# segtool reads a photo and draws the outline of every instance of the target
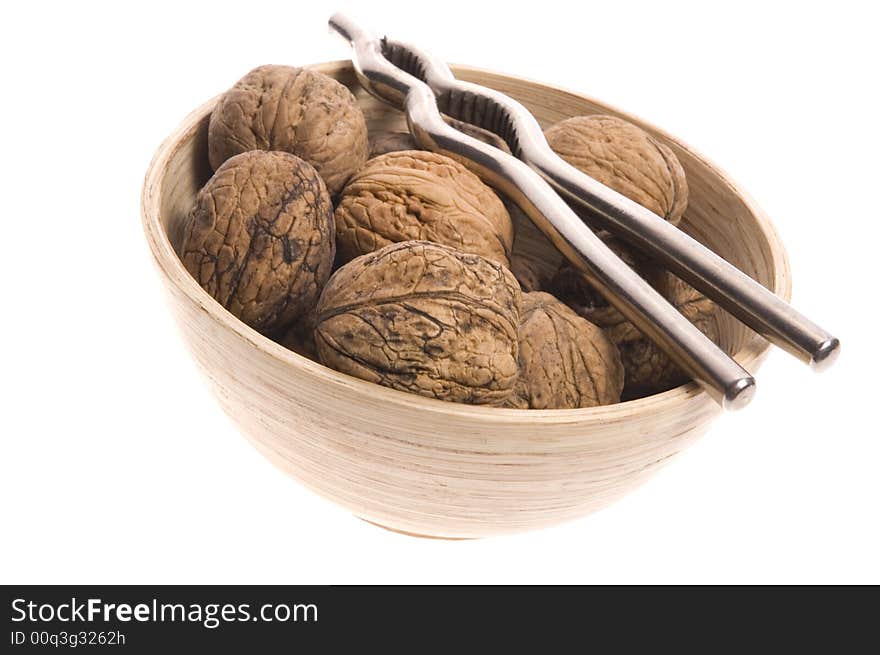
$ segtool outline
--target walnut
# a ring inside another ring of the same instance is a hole
[[[233,157],[222,164],[198,195],[185,230],[182,252],[182,262],[204,289],[233,314],[252,327],[266,334],[278,333],[311,309],[330,274],[335,250],[335,239],[332,221],[332,206],[324,183],[311,165],[290,153],[251,151]]]
[[[513,397],[506,406],[539,409],[583,408],[619,402],[624,382],[624,369],[617,349],[601,329],[578,315],[549,293],[536,292],[523,294],[519,332],[519,375]]]
[[[425,151],[403,151],[384,154],[371,160],[353,176],[343,190],[335,215],[338,248],[342,262],[378,249],[391,243],[412,240],[426,240],[454,247],[465,252],[477,254],[507,266],[513,240],[512,221],[504,205],[495,193],[462,165],[445,156]]]
[[[563,300],[580,315],[604,329],[613,343],[618,347],[625,371],[624,399],[631,399],[661,392],[687,382],[689,378],[654,342],[649,339],[614,307],[606,302],[596,291],[590,289],[589,283],[576,271],[569,269],[569,283],[575,276],[581,276],[580,284],[563,288],[558,277],[554,288]],[[649,280],[670,303],[708,337],[717,343],[720,337],[716,305],[701,293],[671,273],[662,271]],[[578,297],[576,289],[581,289],[582,296]]]
[[[391,152],[421,149],[414,137],[408,132],[389,131],[376,134],[369,139],[369,146],[370,158]],[[504,140],[494,133],[469,123],[448,117],[444,117],[445,121],[453,127],[466,134],[509,153],[509,148]]]
[[[511,393],[517,377],[517,331],[521,293],[515,279],[507,269],[480,256],[425,241],[410,241],[391,245],[351,261],[336,272],[326,286],[318,302],[315,339],[320,362],[339,371],[392,388],[444,400],[480,404],[500,404]]]
[[[684,171],[676,156],[667,146],[640,128],[616,117],[600,115],[574,117],[562,121],[545,130],[545,135],[551,148],[570,164],[600,182],[624,195],[674,224],[678,224],[686,208],[688,191]]]
[[[364,117],[353,95],[346,87],[327,75],[307,69],[285,66],[265,65],[252,70],[223,95],[210,116],[208,139],[210,164],[215,170],[231,156],[250,150],[275,150],[289,152],[306,160],[317,169],[332,194],[338,193],[348,178],[367,160],[367,129]]]

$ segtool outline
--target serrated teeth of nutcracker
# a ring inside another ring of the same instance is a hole
[[[437,104],[440,111],[450,117],[474,125],[497,135],[504,140],[514,157],[520,157],[523,143],[526,139],[539,144],[544,142],[543,131],[531,113],[523,106],[511,98],[487,88],[457,79],[444,62],[412,45],[385,38],[381,42],[381,50],[384,57],[397,67],[428,85],[437,97]]]

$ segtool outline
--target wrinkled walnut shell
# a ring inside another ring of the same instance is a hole
[[[511,392],[517,376],[517,332],[521,294],[515,279],[506,268],[479,256],[421,240],[392,245],[358,258],[339,269],[327,284],[318,302],[315,340],[320,361],[336,370],[393,388],[443,400],[470,403],[501,403]]]
[[[346,87],[327,75],[307,69],[285,66],[265,65],[252,70],[223,95],[211,114],[208,133],[209,161],[215,170],[227,159],[242,152],[253,150],[272,150],[289,152],[307,161],[317,169],[331,193],[336,194],[351,175],[367,160],[367,129],[364,117],[353,95]]]
[[[536,409],[556,409],[589,407],[619,402],[624,382],[624,369],[617,349],[601,329],[578,315],[550,294],[536,292],[523,294],[519,334],[519,376],[514,391],[515,399],[509,402],[508,406]]]
[[[475,175],[450,158],[426,151],[404,151],[385,154],[371,160],[353,176],[343,190],[335,214],[337,241],[341,260],[346,261],[396,242],[412,240],[425,240],[450,246],[466,252],[477,254],[507,266],[513,240],[513,226],[510,216],[499,197]]]
[[[270,335],[284,329],[312,308],[331,272],[335,249],[331,202],[324,183],[311,165],[291,154],[280,152],[251,151],[232,157],[222,165],[199,193],[185,230],[182,252],[183,264],[204,289],[233,314],[255,329]]]
[[[674,224],[678,224],[686,208],[688,192],[684,170],[672,150],[640,128],[619,118],[603,115],[573,117],[562,121],[545,130],[545,135],[550,146],[556,153],[574,167],[643,206]]]

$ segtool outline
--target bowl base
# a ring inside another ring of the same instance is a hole
[[[448,537],[415,533],[401,530],[389,527],[368,519],[358,516],[359,519],[376,527],[392,532],[410,537],[422,539],[457,541],[472,540],[477,538],[474,537]]]

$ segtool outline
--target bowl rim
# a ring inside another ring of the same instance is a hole
[[[401,408],[495,423],[522,423],[526,417],[531,424],[544,426],[565,424],[604,423],[630,418],[635,414],[671,411],[698,398],[714,403],[696,383],[691,382],[660,393],[637,399],[596,407],[572,409],[513,409],[456,403],[429,398],[385,387],[341,373],[296,353],[258,332],[234,316],[205,291],[187,271],[174,249],[160,219],[160,201],[165,180],[164,172],[168,163],[209,113],[221,93],[191,111],[164,140],[155,153],[145,175],[141,197],[142,226],[155,263],[163,275],[188,300],[195,304],[220,326],[231,331],[254,348],[288,366],[294,366],[320,383],[335,386],[342,392],[362,394],[375,400],[377,394],[385,396],[384,401]],[[719,167],[678,138],[637,117],[584,94],[558,86],[526,78],[464,65],[451,65],[455,73],[465,75],[485,75],[513,82],[524,83],[556,93],[563,93],[602,107],[655,133],[674,143],[704,165],[747,206],[769,246],[769,254],[775,270],[772,291],[790,301],[791,287],[790,265],[786,251],[770,219],[751,197]],[[747,369],[761,362],[770,347],[770,343],[754,333],[733,357]],[[336,60],[308,66],[329,74],[353,69],[350,60]]]

